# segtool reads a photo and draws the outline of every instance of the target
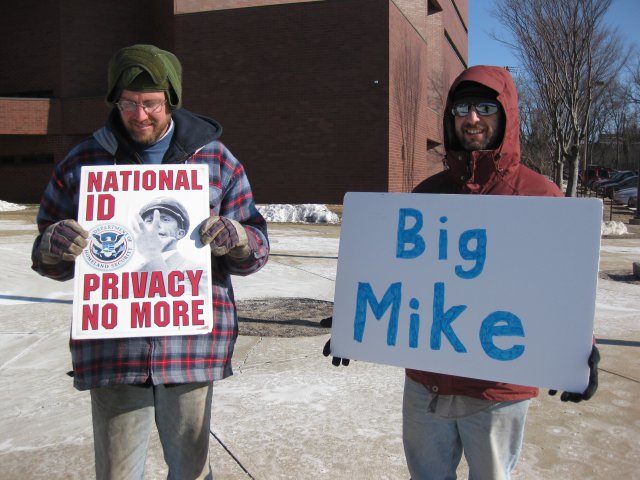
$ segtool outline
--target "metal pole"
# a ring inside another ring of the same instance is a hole
[[[637,195],[636,199],[640,198],[640,152],[638,155],[638,172]],[[637,220],[632,223],[640,223],[640,208],[638,208],[638,201],[636,201],[636,211],[633,220]]]
[[[582,164],[582,180],[581,184],[583,197],[585,195],[586,189],[585,182],[585,178],[587,170],[587,165],[590,165],[590,162],[588,162],[589,142],[589,116],[587,116],[586,123],[586,138],[584,152],[584,156]],[[578,180],[580,182],[580,174]]]

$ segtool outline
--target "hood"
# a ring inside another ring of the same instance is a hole
[[[461,73],[454,81],[449,91],[443,120],[446,160],[450,170],[456,181],[467,182],[469,190],[480,190],[491,178],[517,168],[520,162],[520,126],[517,91],[512,78],[507,69],[501,67],[487,66],[473,66]],[[467,152],[460,149],[454,133],[454,117],[451,111],[453,100],[453,94],[461,82],[475,82],[494,90],[497,94],[497,101],[501,104],[505,117],[505,129],[501,144],[494,150]]]
[[[213,119],[192,113],[184,109],[172,111],[172,117],[174,124],[174,132],[170,148],[165,155],[163,163],[181,163],[198,150],[209,143],[219,138],[222,132],[222,126]],[[140,163],[141,161],[135,150],[128,135],[123,127],[118,111],[114,108],[110,113],[105,126],[94,132],[93,136],[104,149],[116,157],[116,163]]]

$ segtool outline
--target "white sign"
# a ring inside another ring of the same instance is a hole
[[[599,199],[505,196],[411,194],[388,193],[348,193],[344,200],[331,343],[334,356],[474,378],[578,392],[583,392],[588,382],[587,360],[591,351],[599,256],[602,204]]]
[[[88,245],[76,260],[75,273],[72,338],[82,339],[203,334],[212,331],[212,322],[210,249],[199,241],[198,224],[209,217],[208,165],[114,165],[116,166],[82,167],[78,221],[89,233]]]

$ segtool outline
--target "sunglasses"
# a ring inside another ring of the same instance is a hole
[[[467,103],[460,103],[453,105],[452,110],[451,109],[453,115],[459,117],[464,117],[468,115],[472,107],[475,109],[476,113],[480,116],[487,116],[492,115],[498,112],[499,108],[498,104],[493,102],[482,102],[477,104]]]

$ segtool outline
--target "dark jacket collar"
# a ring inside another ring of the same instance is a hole
[[[175,129],[171,144],[164,157],[163,163],[182,163],[194,153],[209,143],[220,137],[222,130],[221,125],[214,120],[206,117],[194,114],[184,109],[179,109],[172,112],[172,117]],[[105,126],[93,135],[114,155],[117,164],[136,163],[142,163],[141,158],[137,153],[134,145],[122,124],[118,111],[114,108],[108,116]],[[111,147],[107,148],[108,143]]]

